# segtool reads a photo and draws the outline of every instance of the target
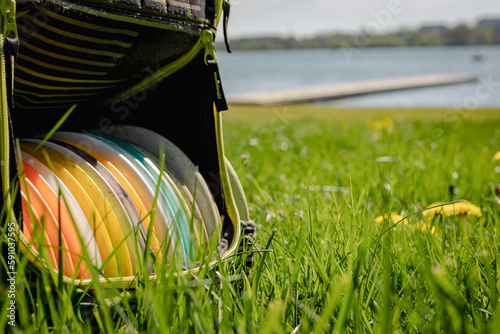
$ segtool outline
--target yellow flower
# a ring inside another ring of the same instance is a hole
[[[403,219],[403,217],[397,213],[391,212],[390,216],[389,218],[389,214],[386,213],[386,214],[376,217],[374,222],[376,227],[380,227],[385,220],[392,220],[393,223],[396,223]]]
[[[500,161],[500,151],[498,152],[493,156],[492,160],[495,161]]]
[[[464,215],[482,217],[481,209],[477,206],[473,204],[469,201],[464,201],[456,203],[442,206],[438,207],[428,210],[424,211],[423,213],[426,218],[431,218],[437,215],[441,214],[445,216],[457,216]],[[441,202],[437,202],[430,205],[429,207],[433,207],[444,203]]]
[[[410,223],[406,220],[399,224],[408,228],[412,228],[415,232],[417,230],[423,232],[429,232],[433,234],[435,233],[435,226],[431,227],[429,223],[423,221],[415,223]],[[376,227],[380,227],[386,219],[393,222],[394,224],[400,222],[404,217],[396,213],[391,212],[390,217],[387,213],[383,215],[376,217],[374,222]]]
[[[381,130],[386,130],[390,132],[393,130],[394,124],[393,120],[389,117],[385,117],[381,120],[376,120],[368,121],[366,122],[366,126],[371,129],[380,131]]]

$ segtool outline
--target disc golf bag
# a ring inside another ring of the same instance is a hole
[[[214,48],[216,28],[225,8],[228,14],[228,2],[216,0],[17,0],[6,0],[2,6],[2,155],[2,176],[2,197],[8,213],[7,221],[19,232],[20,247],[40,269],[64,273],[64,280],[84,287],[97,279],[106,284],[133,284],[142,256],[153,279],[156,275],[155,264],[179,266],[183,273],[196,272],[203,250],[215,249],[209,260],[211,266],[236,254],[253,236],[255,225],[250,221],[246,200],[239,179],[224,154],[221,112],[227,109]],[[11,185],[17,179],[20,187],[14,189]]]

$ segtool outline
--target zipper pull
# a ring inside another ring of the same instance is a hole
[[[223,28],[224,40],[227,52],[230,53],[232,52],[228,36],[228,23],[230,12],[231,5],[229,0],[224,0],[223,5]]]
[[[220,79],[220,76],[217,59],[215,52],[214,43],[214,34],[212,30],[208,29],[204,29],[202,32],[202,41],[205,50],[204,55],[204,61],[208,68],[210,77],[212,77],[209,80],[212,87],[213,98],[218,111],[228,110],[227,104]]]
[[[16,4],[15,0],[2,0],[0,3],[0,16],[1,14],[0,22],[2,26],[2,30],[1,32],[4,38],[8,37],[9,33],[13,32],[16,37],[18,36],[17,27],[15,18],[16,12]]]
[[[2,40],[2,57],[6,57],[3,64],[4,68],[0,78],[2,85],[6,85],[2,89],[6,88],[8,105],[9,110],[13,110],[13,94],[12,96],[14,77],[13,73],[15,61],[16,61],[19,47],[19,42],[16,21],[16,0],[0,0],[0,20]]]
[[[214,46],[214,35],[212,30],[208,29],[203,29],[202,31],[201,40],[205,50],[204,57],[204,61],[207,66],[209,65],[209,60],[217,59],[216,58],[216,56]]]

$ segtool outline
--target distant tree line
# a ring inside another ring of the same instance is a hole
[[[417,30],[402,30],[392,33],[369,35],[365,32],[358,35],[336,33],[319,35],[309,38],[297,39],[293,37],[262,37],[235,39],[230,41],[232,49],[244,50],[285,49],[322,48],[338,48],[348,46],[356,46],[356,44],[361,44],[365,47],[424,46],[465,45],[485,45],[500,44],[500,19],[486,19],[478,22],[475,26],[471,27],[465,24],[460,24],[450,28],[443,25],[428,26],[424,26]],[[219,48],[224,47],[220,44]]]

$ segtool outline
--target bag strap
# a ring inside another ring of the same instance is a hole
[[[215,100],[213,103],[213,111],[215,123],[216,137],[220,175],[225,202],[226,209],[230,220],[231,220],[235,229],[233,235],[233,240],[227,251],[228,254],[233,254],[238,248],[242,232],[241,229],[240,217],[232,190],[230,178],[225,156],[223,135],[222,122],[222,115],[221,110],[218,110]]]

